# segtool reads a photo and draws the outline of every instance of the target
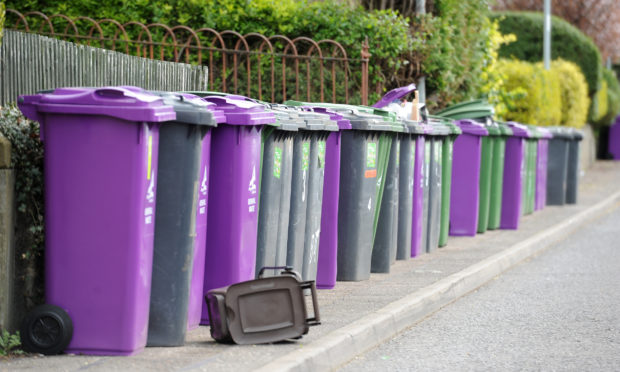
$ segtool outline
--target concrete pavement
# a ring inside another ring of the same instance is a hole
[[[386,340],[458,298],[474,290],[517,263],[542,251],[566,234],[620,200],[620,162],[597,162],[580,180],[579,204],[560,207],[549,207],[522,218],[519,231],[502,230],[490,231],[475,237],[450,237],[447,246],[427,255],[394,264],[390,274],[373,274],[370,280],[361,282],[338,282],[335,289],[318,292],[323,325],[311,328],[309,334],[300,340],[267,345],[234,346],[217,344],[210,338],[208,328],[204,327],[189,333],[186,346],[175,348],[149,348],[134,357],[59,356],[18,358],[0,362],[0,370],[99,371],[147,370],[154,371],[247,371],[251,370],[272,371],[313,371],[333,369],[372,347]]]

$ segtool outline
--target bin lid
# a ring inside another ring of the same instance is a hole
[[[574,128],[570,128],[570,129],[572,132],[575,140],[581,141],[584,137],[583,132],[580,130]]]
[[[583,136],[582,132],[574,128],[561,126],[554,126],[552,127],[546,127],[552,134],[554,138],[561,138],[569,140],[582,140]]]
[[[304,109],[313,111],[319,113],[330,115],[330,119],[334,121],[338,127],[339,130],[343,130],[352,129],[351,124],[349,120],[345,119],[343,115],[333,110],[327,108],[321,107],[303,106]]]
[[[494,114],[494,107],[483,100],[475,100],[457,104],[449,107],[436,113],[438,115],[455,119],[475,119],[488,117],[492,117]]]
[[[420,121],[410,120],[404,120],[402,121],[406,128],[406,132],[408,133],[415,134],[427,134],[430,130],[426,124]]]
[[[305,127],[305,122],[298,117],[292,116],[290,112],[281,108],[273,107],[269,109],[274,115],[276,119],[275,123],[269,125],[277,126],[277,129],[285,131],[298,131],[300,127]]]
[[[494,122],[494,123],[500,131],[500,134],[503,136],[509,136],[513,135],[513,131],[512,130],[509,126],[502,122]]]
[[[540,135],[540,138],[547,139],[552,138],[553,136],[551,132],[548,128],[538,126],[537,129]]]
[[[223,111],[226,117],[225,123],[233,125],[261,125],[274,123],[276,119],[274,114],[271,112],[266,110],[266,107],[262,104],[242,99],[226,96],[207,96],[203,98],[209,102],[216,104],[217,108]]]
[[[428,117],[427,120],[428,129],[427,135],[434,136],[447,136],[453,133],[451,128],[443,123],[443,120],[439,119],[435,117]]]
[[[462,130],[462,133],[474,135],[479,136],[486,136],[489,134],[486,126],[485,125],[470,119],[462,119],[454,121],[457,126]]]
[[[387,106],[394,101],[399,100],[417,89],[414,83],[394,89],[385,94],[381,99],[371,107],[380,108]]]
[[[212,126],[218,126],[214,116],[213,111],[209,110],[208,106],[213,106],[213,104],[203,100],[199,97],[193,94],[179,93],[160,91],[147,91],[150,93],[154,94],[163,98],[165,103],[173,107],[176,114],[176,119],[175,121],[188,124]]]
[[[530,132],[526,126],[520,123],[514,122],[510,121],[512,122],[506,122],[505,124],[509,126],[511,129],[513,133],[512,134],[513,137],[523,137],[527,138],[531,137],[531,133]]]
[[[302,106],[321,107],[330,109],[342,115],[345,119],[349,120],[352,129],[358,130],[381,131],[397,131],[401,132],[405,130],[404,125],[395,123],[396,118],[395,114],[388,111],[366,106],[360,106],[341,104],[296,101],[292,100],[287,100],[284,105],[295,106]]]
[[[41,93],[33,95],[23,95],[18,97],[18,106],[25,116],[32,120],[41,121],[40,112],[108,116],[130,121],[143,122],[158,122],[175,120],[176,115],[172,106],[165,104],[161,97],[145,92],[140,92],[141,88],[129,89],[125,87],[104,87],[100,88],[58,88],[50,93]]]
[[[456,126],[454,122],[455,121],[450,118],[436,115],[429,115],[428,117],[435,119],[442,123],[443,125],[447,126],[450,131],[452,135],[456,136],[461,135],[463,131],[461,129],[457,124]]]
[[[216,123],[221,123],[225,122],[226,118],[225,114],[221,110],[217,109],[217,107],[214,103],[206,101],[201,97],[190,93],[180,92],[175,92],[181,95],[190,100],[198,99],[202,101],[202,102],[208,110],[212,112],[213,117]]]

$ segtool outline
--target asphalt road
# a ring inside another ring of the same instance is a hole
[[[616,205],[605,214],[583,226],[538,256],[526,261],[470,294],[447,306],[394,338],[358,357],[342,367],[339,371],[540,371],[620,371],[620,205]]]

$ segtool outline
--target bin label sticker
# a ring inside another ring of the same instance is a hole
[[[310,148],[310,144],[309,142],[305,142],[302,146],[302,170],[306,172],[309,168],[309,158]]]
[[[280,179],[281,175],[282,154],[282,148],[278,147],[276,147],[274,153],[274,168],[273,173],[276,178]]]
[[[326,146],[326,142],[324,141],[318,141],[318,158],[319,162],[318,166],[320,170],[321,169],[324,168],[325,162]]]
[[[206,208],[207,200],[205,199],[199,199],[199,214],[202,215],[206,213]]]
[[[153,203],[155,200],[155,189],[154,174],[152,174],[147,178],[151,180],[150,181],[148,186],[147,189],[146,200],[147,198],[148,203]]]
[[[253,165],[252,175],[250,181],[249,185],[248,190],[254,196],[257,192],[256,177],[256,165]],[[256,199],[255,197],[252,197],[248,198],[248,209],[249,213],[253,213],[256,212]]]
[[[205,166],[201,183],[200,192],[203,195],[207,195],[207,167]]]
[[[151,207],[146,207],[144,211],[145,219],[145,224],[152,224],[153,212],[153,208]]]
[[[206,200],[207,192],[207,166],[205,166],[201,182],[200,183],[200,194],[198,204],[198,211],[199,215],[203,215],[206,213],[206,209],[207,199]]]
[[[367,144],[366,165],[367,168],[376,168],[377,158],[377,144],[376,142],[372,142]]]
[[[376,169],[372,169],[370,170],[366,170],[365,173],[365,178],[375,178],[377,175],[377,171]]]
[[[147,161],[147,180],[150,180],[151,178],[152,158],[152,136],[149,136],[148,139]]]

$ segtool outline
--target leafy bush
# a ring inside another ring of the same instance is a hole
[[[430,24],[426,46],[430,49],[422,63],[423,72],[426,77],[428,104],[430,109],[441,108],[456,102],[478,97],[484,82],[482,75],[485,68],[489,63],[491,46],[489,42],[492,31],[492,25],[488,18],[488,1],[482,0],[469,1],[455,0],[435,1],[435,10],[431,9],[434,17],[426,20]]]
[[[600,122],[604,118],[607,113],[608,109],[608,84],[606,80],[601,80],[599,84],[599,88],[593,98],[592,103],[589,114],[589,121],[596,123]]]
[[[585,79],[578,66],[571,62],[560,59],[551,62],[551,69],[555,71],[558,75],[561,88],[562,106],[562,114],[561,125],[575,127],[581,127],[586,123],[590,101],[587,92],[587,86]]]
[[[612,124],[617,116],[620,114],[620,85],[616,76],[613,70],[603,69],[603,79],[602,84],[606,85],[606,113],[603,115],[599,115],[598,120],[592,122],[594,125],[601,126],[607,126]],[[602,96],[600,99],[603,100]]]
[[[16,334],[11,334],[4,329],[0,335],[0,356],[4,356],[15,355],[23,354],[23,350],[20,349],[21,344],[21,340],[19,332],[14,333]]]
[[[514,34],[504,35],[499,31],[498,21],[496,20],[491,23],[491,28],[488,43],[488,49],[490,54],[488,63],[482,73],[481,77],[484,83],[481,88],[481,93],[487,101],[495,107],[495,118],[503,120],[508,110],[507,103],[512,101],[512,95],[504,89],[503,82],[506,77],[498,68],[498,51],[501,45],[515,41],[516,38]]]
[[[499,60],[498,69],[504,78],[502,89],[508,93],[510,99],[503,100],[508,110],[504,115],[505,119],[524,123],[540,125],[558,125],[561,120],[562,103],[560,85],[557,72],[544,70],[541,64],[533,64],[528,62],[515,60]]]
[[[16,222],[17,229],[15,237],[16,251],[16,275],[17,285],[23,290],[17,291],[23,296],[17,296],[18,306],[26,310],[43,302],[43,259],[44,237],[44,209],[43,192],[44,188],[43,169],[43,146],[39,138],[39,124],[25,118],[16,107],[8,106],[0,109],[0,131],[12,144],[11,162],[15,172],[15,196],[17,209]]]
[[[579,66],[588,84],[588,95],[592,96],[597,90],[602,68],[600,52],[592,40],[576,28],[560,18],[553,16],[552,21],[551,44],[551,55],[553,59],[562,59],[573,62]],[[537,62],[542,60],[543,40],[543,29],[544,17],[542,13],[526,12],[501,12],[491,14],[492,19],[497,19],[500,23],[500,32],[505,33],[514,33],[517,37],[517,41],[500,47],[500,58],[515,58],[526,61]]]
[[[5,5],[3,1],[0,1],[0,44],[1,46],[3,34],[3,30],[5,17]]]

